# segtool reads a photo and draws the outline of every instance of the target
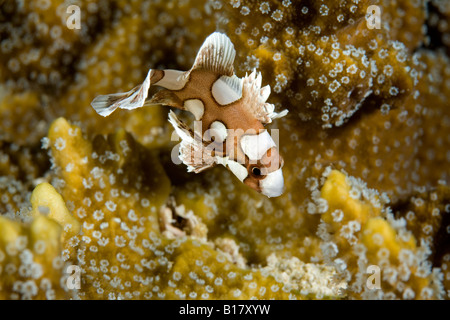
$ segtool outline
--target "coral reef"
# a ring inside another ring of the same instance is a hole
[[[322,299],[450,299],[450,123],[449,9],[446,1],[368,0],[353,1],[227,0],[146,1],[4,1],[0,4],[0,200],[0,299]],[[97,95],[128,90],[141,82],[149,68],[189,69],[204,38],[216,29],[227,33],[237,48],[236,73],[240,76],[255,69],[262,72],[263,84],[271,84],[270,102],[290,111],[287,117],[275,121],[268,129],[280,129],[280,150],[284,154],[285,194],[271,200],[247,188],[221,167],[195,175],[170,160],[176,138],[168,124],[166,106],[154,106],[130,112],[122,110],[105,119],[96,115],[89,102]],[[81,9],[81,29],[70,29],[66,27],[67,7],[73,3]],[[373,4],[380,9],[380,27],[372,28],[368,8]]]
[[[45,231],[38,230],[42,235],[49,234],[49,244],[44,240],[45,247],[60,247],[62,262],[68,265],[75,265],[81,268],[81,287],[79,291],[72,290],[75,298],[92,299],[137,298],[204,298],[262,298],[273,297],[282,299],[301,298],[314,294],[320,297],[336,297],[341,294],[339,289],[343,284],[333,284],[334,268],[313,266],[301,273],[297,271],[294,280],[285,279],[275,262],[262,269],[251,269],[246,266],[233,239],[224,238],[213,243],[205,239],[205,226],[191,213],[186,213],[183,207],[163,206],[170,192],[170,183],[155,153],[138,144],[131,136],[122,130],[105,138],[98,136],[91,143],[82,137],[81,130],[61,118],[54,121],[44,142],[51,151],[55,174],[52,179],[52,185],[57,186],[59,193],[47,183],[37,185],[31,197],[32,210],[29,214],[29,226],[5,219],[1,223],[6,258],[4,271],[11,269],[9,246],[19,236],[27,244],[33,239],[33,228],[43,220]],[[21,271],[26,262],[17,259],[15,269],[9,272],[9,279],[5,286],[5,298],[41,298],[49,293],[40,287],[50,280],[41,273],[33,277],[27,285],[33,287],[32,296],[15,288],[22,288]],[[40,263],[38,269],[49,272],[55,268],[49,259],[46,264]],[[315,276],[317,280],[304,287],[293,284]],[[55,298],[65,297],[69,288],[62,286],[57,289],[62,293]],[[16,256],[29,249],[17,248]],[[159,219],[170,227],[160,228]],[[32,231],[19,233],[20,228]],[[168,219],[166,211],[172,215]]]
[[[427,259],[431,253],[432,244],[423,241],[421,236],[407,228],[406,220],[402,218],[396,220],[386,205],[384,197],[375,190],[368,189],[362,181],[351,177],[346,177],[343,173],[336,171],[324,174],[327,178],[320,192],[320,197],[315,201],[325,200],[325,206],[318,235],[324,240],[322,247],[326,259],[339,270],[341,276],[347,280],[349,286],[348,295],[353,298],[377,298],[392,299],[398,297],[405,299],[419,299],[442,298],[445,293],[440,280],[443,275],[439,268],[432,269]],[[378,288],[367,285],[368,280],[367,275],[371,267],[379,273]],[[432,220],[428,212],[423,228],[427,229],[428,219]],[[420,211],[418,215],[423,216]]]
[[[57,299],[74,297],[67,286],[62,286],[68,278],[64,271],[68,269],[61,256],[62,244],[80,231],[80,224],[69,212],[62,198],[50,184],[42,183],[36,187],[31,196],[32,209],[26,215],[27,224],[0,216],[0,269],[2,273],[2,280],[0,284],[0,299]]]
[[[419,2],[397,1],[380,4],[383,14],[380,19],[385,25],[381,28],[370,29],[365,18],[368,6],[377,1],[360,1],[358,5],[351,1],[331,2],[318,1],[307,5],[304,1],[296,2],[287,1],[276,3],[251,1],[243,6],[235,6],[236,13],[230,15],[233,23],[227,24],[232,27],[242,21],[237,29],[228,30],[240,47],[247,48],[240,51],[242,69],[261,68],[264,79],[269,79],[279,103],[288,105],[304,120],[314,120],[325,127],[340,126],[361,108],[367,107],[364,103],[366,98],[381,99],[389,107],[393,107],[413,90],[413,83],[418,69],[412,65],[409,48],[417,48],[422,40],[420,27],[423,23],[424,15],[423,4]],[[403,9],[400,16],[399,6]]]

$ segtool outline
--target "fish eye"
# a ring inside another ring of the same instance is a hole
[[[256,176],[261,176],[261,174],[262,174],[260,169],[257,167],[253,167],[252,169],[252,173]]]

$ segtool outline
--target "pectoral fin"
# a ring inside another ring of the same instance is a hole
[[[188,171],[198,173],[216,165],[215,157],[211,156],[211,151],[205,145],[200,137],[191,130],[186,124],[179,120],[174,112],[170,110],[169,117],[169,122],[170,122],[181,139],[181,143],[179,151],[179,157],[182,162],[187,165]]]
[[[185,109],[181,101],[176,94],[166,89],[162,89],[164,90],[159,91],[152,96],[150,100],[145,101],[144,106],[159,105],[164,105],[173,107],[184,110]]]

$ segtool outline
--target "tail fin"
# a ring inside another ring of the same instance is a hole
[[[144,82],[140,85],[127,92],[123,93],[117,93],[97,96],[91,103],[91,105],[95,110],[99,114],[104,117],[108,116],[118,108],[125,109],[129,110],[139,108],[143,106],[147,97],[150,84],[151,73],[152,69],[149,69],[148,73]]]

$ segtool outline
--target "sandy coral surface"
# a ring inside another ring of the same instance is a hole
[[[224,0],[142,1],[7,0],[0,2],[0,227],[0,299],[450,299],[450,9],[447,1],[432,0],[254,1]],[[272,93],[268,101],[289,112],[285,118],[275,120],[267,129],[279,129],[286,190],[282,196],[269,199],[245,186],[221,166],[197,174],[187,173],[184,165],[173,164],[171,157],[177,138],[167,120],[167,106],[153,106],[131,111],[119,110],[106,119],[97,115],[89,103],[98,95],[129,90],[141,82],[150,68],[189,70],[202,41],[215,30],[228,34],[237,51],[235,70],[239,77],[256,69],[262,73],[263,85],[270,84]],[[66,25],[74,11],[66,11],[71,4],[80,8],[80,28],[71,29]],[[379,21],[373,19],[371,9],[380,11]]]

